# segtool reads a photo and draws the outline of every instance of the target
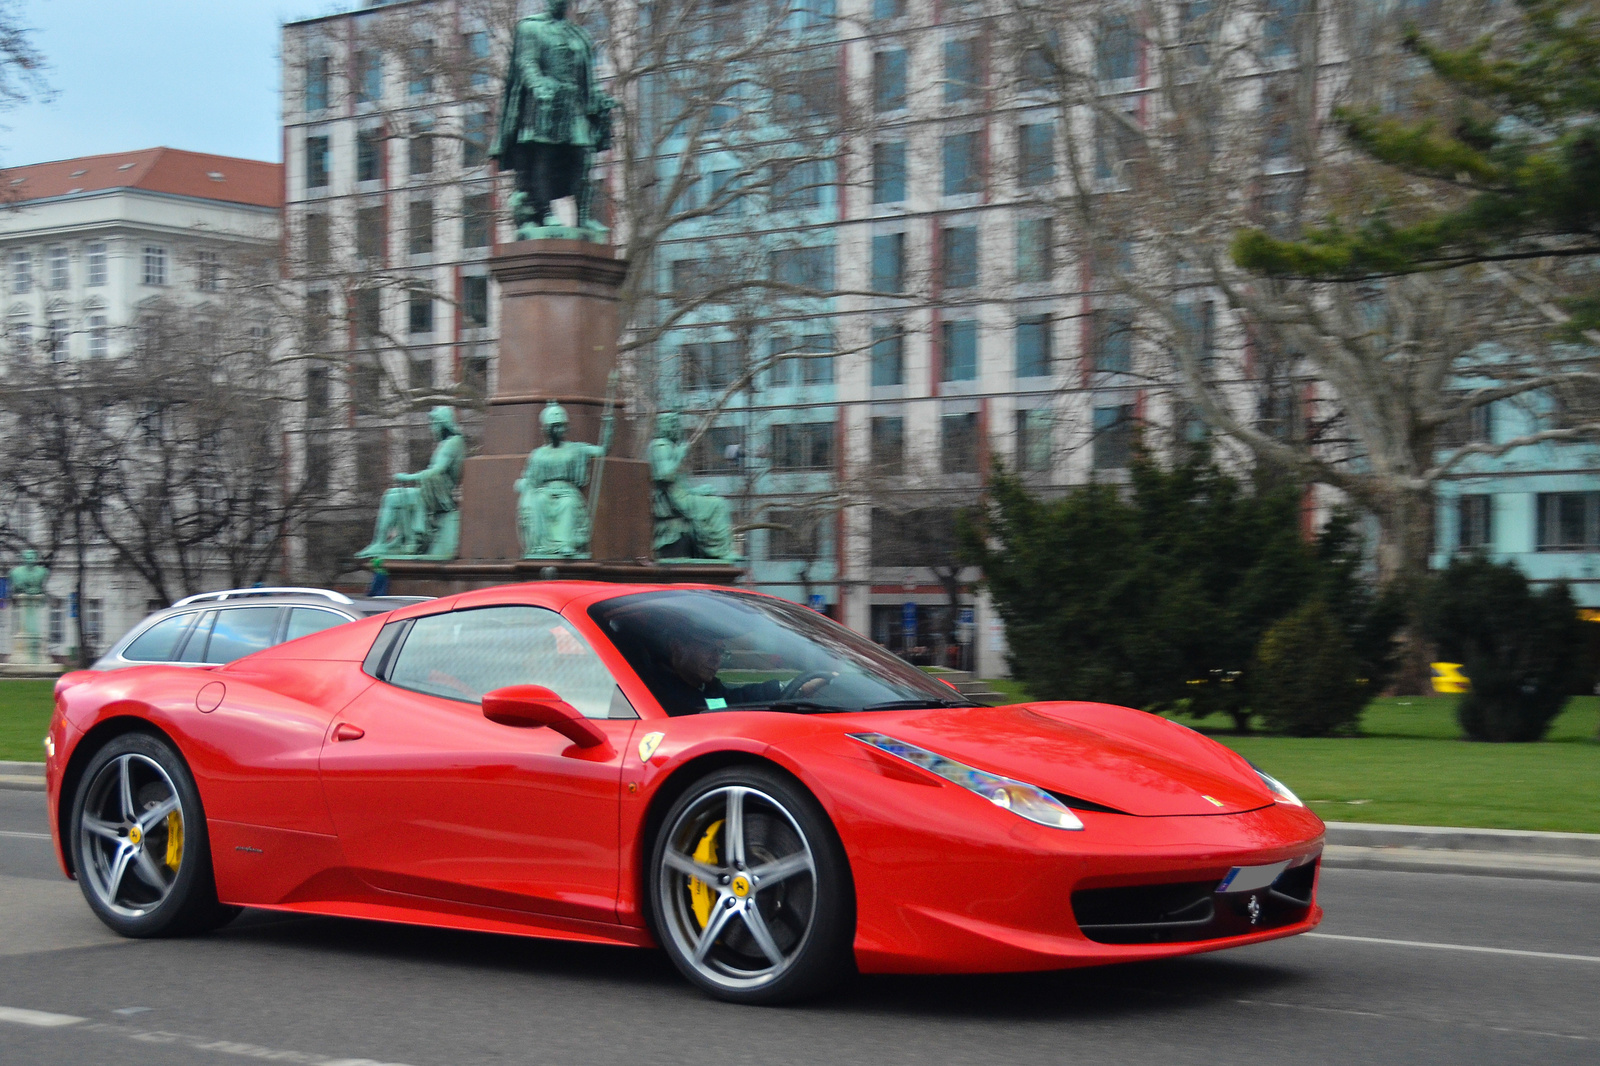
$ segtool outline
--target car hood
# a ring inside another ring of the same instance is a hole
[[[1154,715],[1110,705],[1082,703],[1041,703],[994,708],[960,708],[861,715],[850,732],[879,732],[985,770],[1129,814],[1145,816],[1218,815],[1257,809],[1274,803],[1273,796],[1242,757],[1198,733]]]

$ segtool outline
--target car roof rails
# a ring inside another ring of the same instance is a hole
[[[174,603],[175,607],[210,601],[216,602],[237,598],[247,598],[252,596],[292,594],[323,597],[337,603],[349,605],[355,603],[349,596],[331,590],[305,587],[256,587],[250,588],[226,590],[192,595]]]

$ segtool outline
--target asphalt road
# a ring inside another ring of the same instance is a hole
[[[248,1060],[346,1066],[501,1064],[833,1064],[1193,1063],[1217,1066],[1355,1063],[1600,1063],[1600,884],[1441,874],[1327,869],[1321,891],[1329,917],[1317,935],[1169,962],[1013,978],[857,978],[820,1003],[781,1009],[737,1008],[701,998],[655,953],[251,912],[217,935],[185,941],[119,941],[93,919],[74,885],[60,876],[44,838],[42,794],[0,791],[0,1063],[222,1064]]]

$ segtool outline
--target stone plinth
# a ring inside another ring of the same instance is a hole
[[[458,559],[447,562],[394,559],[387,562],[394,594],[442,595],[493,585],[555,576],[609,581],[734,583],[743,572],[731,564],[652,563],[651,481],[647,462],[628,458],[625,414],[619,401],[613,400],[618,429],[609,456],[590,465],[590,476],[602,479],[592,518],[590,559],[522,560],[517,521],[517,495],[513,488],[531,451],[545,442],[538,417],[548,401],[559,402],[569,414],[571,441],[597,442],[620,331],[617,296],[628,266],[611,247],[586,241],[549,239],[506,244],[490,263],[500,287],[500,346],[495,394],[491,397],[480,452],[465,461],[460,492],[460,537]]]
[[[17,594],[10,599],[12,650],[8,661],[0,666],[0,676],[21,677],[51,677],[62,673],[62,667],[52,661],[47,653],[44,635],[48,612],[48,598],[43,595]]]

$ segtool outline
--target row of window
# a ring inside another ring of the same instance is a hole
[[[355,290],[350,299],[349,316],[359,340],[372,340],[383,336],[383,291],[375,288]],[[465,275],[460,280],[461,289],[459,305],[460,326],[467,329],[482,329],[489,325],[489,278],[484,275]],[[308,291],[304,333],[307,346],[314,351],[326,346],[332,322],[331,293],[326,289]],[[435,331],[438,297],[430,288],[420,284],[405,294],[407,333],[426,334]]]
[[[954,225],[941,228],[932,280],[940,290],[965,289],[978,285],[980,280],[980,227],[973,225]],[[1053,274],[1053,238],[1051,218],[1025,218],[1017,220],[1015,279],[1019,283],[1047,282]],[[903,231],[874,234],[871,246],[871,287],[874,292],[889,294],[908,292],[907,235]]]
[[[353,241],[349,241],[358,257],[369,262],[379,262],[387,258],[390,206],[381,203],[359,206],[355,211]],[[409,256],[431,255],[436,251],[439,226],[446,221],[437,214],[435,202],[430,199],[415,199],[404,203],[404,249]],[[463,250],[473,251],[489,247],[492,243],[494,218],[491,195],[487,192],[464,195],[458,224]],[[312,273],[331,266],[335,244],[330,215],[313,211],[304,216],[306,266]]]
[[[14,250],[9,254],[8,269],[9,291],[15,295],[28,294],[39,288],[49,291],[65,291],[71,289],[73,256],[69,246],[57,245],[46,249],[41,262],[31,250]],[[165,246],[147,244],[140,247],[140,282],[147,286],[167,286],[171,280],[170,252]],[[107,286],[109,279],[109,250],[107,242],[91,242],[83,247],[84,284],[91,288]],[[222,271],[218,252],[201,250],[195,253],[193,280],[196,290],[210,292],[221,291]]]
[[[365,128],[357,131],[355,141],[355,178],[358,183],[380,182],[387,174],[385,142],[396,137],[381,128]],[[460,165],[467,170],[486,166],[492,135],[492,116],[488,109],[481,108],[468,112],[462,118]],[[435,141],[440,139],[431,119],[413,120],[409,134],[405,138],[405,165],[408,174],[415,177],[433,174],[438,163]],[[331,184],[332,162],[331,139],[325,132],[306,136],[305,142],[305,184],[309,190],[325,189]]]
[[[1536,495],[1536,547],[1538,551],[1600,551],[1600,492],[1578,492],[1574,493],[1544,493]],[[1493,547],[1496,530],[1494,496],[1490,494],[1468,494],[1457,497],[1457,547],[1462,550],[1489,549]]]
[[[387,64],[384,52],[376,48],[358,49],[353,55],[347,84],[357,104],[373,104],[383,100]],[[418,41],[405,51],[403,73],[406,96],[413,98],[424,97],[435,91],[435,75],[439,62],[434,41]],[[326,112],[333,104],[333,57],[319,54],[306,60],[304,67],[304,103],[307,113]],[[491,41],[487,31],[474,31],[462,35],[462,58],[470,69],[468,83],[471,89],[486,89],[491,85],[490,60]]]

